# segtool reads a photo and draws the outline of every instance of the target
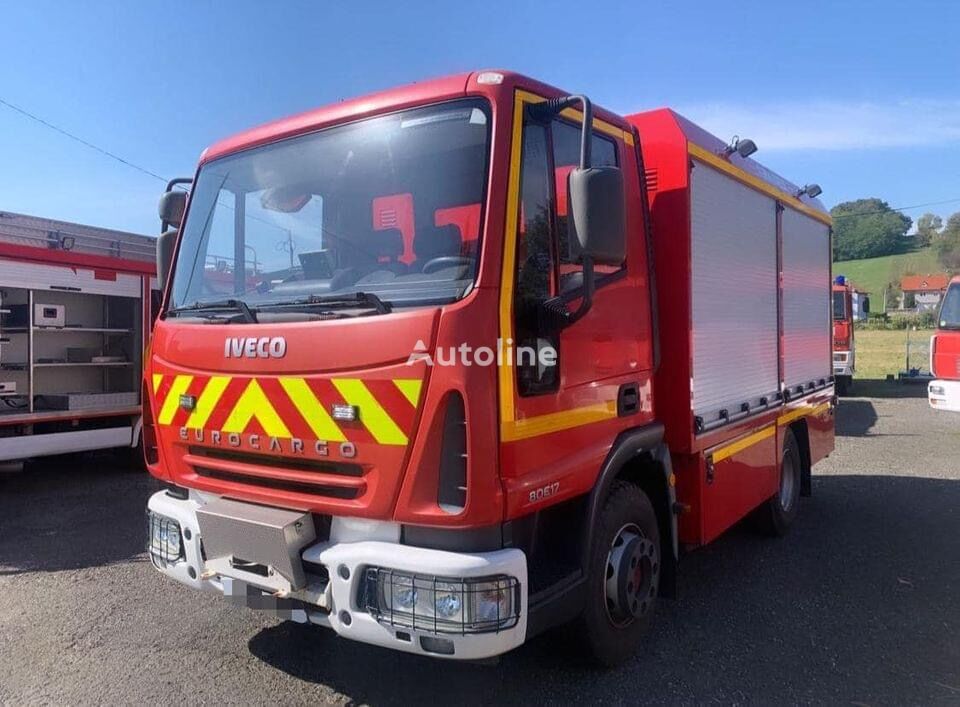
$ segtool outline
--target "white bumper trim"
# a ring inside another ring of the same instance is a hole
[[[358,540],[351,542],[321,542],[305,549],[302,554],[303,561],[321,564],[327,568],[330,580],[322,602],[329,610],[282,612],[283,617],[324,625],[346,638],[412,653],[465,660],[489,658],[506,652],[522,644],[526,636],[528,605],[528,583],[526,557],[520,549],[507,549],[482,553],[458,553],[407,546],[381,540]],[[364,568],[374,566],[427,575],[470,578],[506,575],[518,579],[520,587],[520,608],[518,621],[514,626],[495,632],[471,634],[439,634],[382,624],[357,603],[359,584],[363,579]],[[196,512],[204,500],[193,492],[187,500],[176,499],[162,491],[149,498],[148,507],[151,511],[175,519],[183,530],[184,560],[168,567],[155,565],[160,572],[192,588],[231,594],[243,588],[230,578],[210,577],[200,554],[200,535]],[[445,640],[453,644],[453,655],[444,655],[423,649],[420,637]]]
[[[931,407],[937,410],[960,412],[960,381],[936,379],[928,383],[928,400]]]

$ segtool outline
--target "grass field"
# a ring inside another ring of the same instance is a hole
[[[856,379],[883,379],[889,374],[896,374],[906,368],[906,353],[907,331],[901,330],[894,331],[878,330],[859,330],[855,332],[856,352]],[[931,330],[909,331],[911,344],[911,366],[927,371],[929,367],[928,352]]]
[[[937,272],[942,272],[943,268],[939,264],[933,251],[928,248],[901,254],[868,259],[834,262],[833,267],[834,275],[844,275],[858,286],[873,295],[873,310],[881,311],[883,291],[888,282],[897,282],[904,274],[927,274]]]

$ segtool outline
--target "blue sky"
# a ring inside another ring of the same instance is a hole
[[[725,138],[735,134],[754,139],[761,149],[756,158],[795,182],[820,182],[828,206],[847,199],[876,196],[898,206],[954,200],[950,203],[906,212],[914,219],[927,209],[946,216],[960,208],[960,44],[951,34],[960,24],[960,2],[898,2],[706,3],[686,2],[348,2],[171,2],[7,3],[0,54],[0,97],[158,174],[168,176],[190,175],[202,148],[222,137],[273,118],[402,83],[477,68],[508,67],[590,97],[621,114],[668,104]],[[0,106],[0,209],[149,233],[157,231],[156,202],[163,183],[114,161]]]

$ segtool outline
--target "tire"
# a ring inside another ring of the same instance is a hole
[[[799,447],[793,432],[789,429],[785,431],[780,467],[781,473],[778,493],[771,497],[757,511],[756,518],[758,528],[763,534],[779,537],[785,536],[798,515],[802,476],[802,462]]]
[[[838,376],[835,380],[835,385],[837,396],[846,396],[850,394],[853,386],[852,376]]]
[[[611,667],[623,662],[637,649],[655,611],[661,567],[659,529],[655,511],[647,495],[635,485],[624,482],[615,482],[607,497],[600,515],[589,560],[585,606],[574,628],[579,644],[584,647],[591,662],[602,666]]]

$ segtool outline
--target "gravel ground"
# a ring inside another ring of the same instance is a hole
[[[457,701],[471,703],[533,702],[840,703],[853,704],[960,703],[960,416],[929,410],[922,390],[876,384],[860,389],[874,396],[843,399],[839,412],[837,451],[815,469],[814,496],[805,500],[797,526],[785,540],[763,539],[740,527],[682,560],[680,599],[662,603],[646,644],[626,666],[605,673],[584,668],[563,636],[548,634],[491,665],[450,664],[342,641],[322,629],[282,623],[179,586],[155,574],[142,552],[145,500],[155,484],[104,457],[47,462],[17,476],[0,477],[0,702],[129,703],[154,700],[221,703],[314,702],[395,703]]]

